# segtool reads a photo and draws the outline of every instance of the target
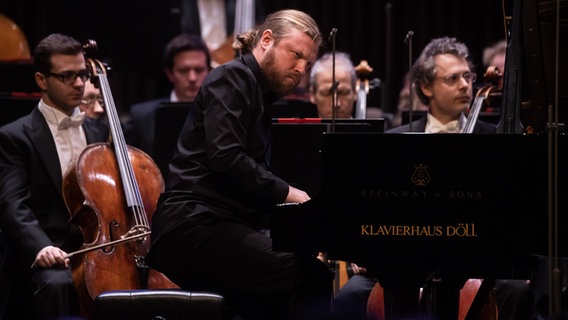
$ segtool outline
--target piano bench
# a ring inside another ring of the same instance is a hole
[[[224,298],[220,295],[214,293],[202,292],[193,292],[176,289],[141,289],[137,290],[115,290],[104,292],[97,296],[95,300],[95,318],[100,320],[117,319],[153,319],[176,320],[225,320],[227,316]]]

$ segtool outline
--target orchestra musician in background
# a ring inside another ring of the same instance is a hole
[[[417,94],[423,104],[430,107],[427,116],[415,121],[412,128],[412,132],[438,133],[460,133],[463,128],[466,117],[465,113],[468,109],[472,100],[473,83],[476,75],[472,72],[472,64],[469,58],[469,51],[466,45],[451,37],[441,37],[430,41],[414,64],[411,71],[411,82],[415,86]],[[502,319],[518,320],[530,319],[533,307],[533,295],[531,286],[524,280],[497,280],[491,292],[495,298],[499,314],[497,318]],[[495,133],[495,125],[478,120],[474,129],[473,133]],[[387,133],[403,133],[409,131],[409,123],[387,131]]]
[[[209,51],[206,45],[199,36],[187,34],[181,34],[171,39],[164,49],[164,71],[168,79],[173,86],[169,97],[163,97],[143,102],[133,105],[130,109],[130,116],[124,125],[124,132],[127,143],[132,146],[137,147],[152,157],[154,156],[155,119],[156,109],[164,102],[190,102],[195,99],[204,80],[211,69],[211,59]]]
[[[102,120],[104,117],[104,101],[102,95],[101,97],[100,89],[95,87],[91,81],[87,81],[85,84],[84,95],[79,106],[81,111],[85,113],[85,116],[95,120]]]
[[[483,52],[482,63],[484,68],[483,72],[486,72],[488,67],[492,66],[496,67],[500,71],[501,75],[504,75],[505,69],[505,65],[507,44],[506,40],[501,40],[488,47],[484,48]],[[499,83],[499,89],[501,89],[503,82],[502,77]]]
[[[0,301],[0,314],[3,306],[8,306],[3,319],[57,319],[78,317],[79,305],[67,254],[80,248],[83,243],[82,234],[78,227],[70,223],[70,215],[62,196],[62,180],[65,173],[74,163],[79,154],[89,143],[106,141],[109,129],[101,122],[87,118],[79,109],[85,86],[91,76],[86,66],[82,44],[71,37],[61,34],[51,34],[40,41],[34,52],[35,80],[41,92],[41,100],[30,114],[0,128],[0,228],[3,238],[0,242],[1,277],[0,296],[9,297],[8,303]]]
[[[367,319],[366,311],[367,301],[371,291],[377,282],[375,277],[367,273],[365,268],[348,261],[351,276],[335,295],[334,304],[334,310],[335,320],[348,320]],[[335,77],[337,93],[335,107],[336,113],[335,117],[339,119],[346,119],[353,118],[353,114],[357,97],[356,90],[357,75],[349,54],[340,51],[335,53]],[[320,118],[331,118],[333,106],[332,95],[332,76],[333,54],[329,52],[322,55],[314,64],[311,71],[309,85],[310,101],[315,104]]]
[[[332,294],[332,276],[326,265],[315,256],[273,251],[271,238],[259,231],[262,215],[279,203],[302,203],[310,199],[307,193],[292,186],[269,171],[270,119],[266,107],[292,90],[315,61],[322,38],[317,25],[309,15],[297,10],[282,10],[270,14],[259,28],[239,35],[237,48],[243,52],[241,56],[212,70],[205,79],[178,140],[177,153],[170,163],[170,174],[165,192],[161,195],[152,223],[152,246],[147,256],[150,266],[162,272],[184,289],[213,291],[222,294],[233,312],[245,319],[330,319]]]
[[[335,104],[335,118],[341,118],[346,119],[353,118],[355,103],[357,98],[356,89],[357,76],[355,72],[354,66],[348,54],[344,52],[335,52],[335,80],[337,85],[336,90],[337,94]],[[333,118],[332,81],[332,74],[333,54],[329,52],[321,56],[316,62],[312,68],[309,80],[309,89],[310,101],[316,106],[319,118]]]
[[[465,45],[454,38],[444,37],[432,40],[424,49],[411,70],[411,79],[421,103],[429,107],[428,115],[412,122],[412,132],[439,133],[461,133],[466,123],[466,113],[472,101],[473,83],[476,79],[476,75],[473,71],[472,63],[469,59],[469,50]],[[496,133],[495,125],[478,120],[474,128],[474,133]],[[390,129],[387,133],[399,133],[408,132],[410,128],[410,123]]]
[[[234,35],[248,30],[254,28],[256,24],[264,19],[264,9],[261,0],[181,0],[181,29],[182,33],[187,33],[199,36],[205,41],[212,55],[212,68],[231,60],[235,57],[236,52],[232,45],[234,41]]]
[[[393,128],[402,125],[403,121],[403,113],[409,111],[412,107],[412,111],[416,111],[420,112],[424,111],[428,111],[429,107],[421,102],[418,98],[416,94],[415,88],[411,85],[410,80],[410,72],[407,72],[405,75],[403,84],[399,94],[397,105],[397,109],[394,118],[392,122]]]

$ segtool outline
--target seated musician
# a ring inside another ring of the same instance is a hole
[[[497,68],[502,75],[504,74],[505,70],[505,65],[507,44],[506,40],[501,40],[488,47],[484,48],[482,60],[484,72],[486,72],[488,68],[492,66]],[[503,77],[499,81],[499,87],[501,90],[503,83]]]
[[[78,155],[89,143],[105,141],[109,130],[100,122],[86,118],[79,108],[85,86],[91,75],[86,66],[82,44],[69,36],[58,34],[51,34],[39,42],[34,54],[35,80],[42,93],[38,106],[29,114],[0,128],[0,218],[3,243],[0,239],[1,278],[0,297],[9,297],[9,301],[0,301],[0,319],[57,319],[78,317],[79,306],[67,254],[78,249],[83,243],[80,229],[69,222],[70,215],[62,197],[62,177],[75,162]],[[2,316],[2,306],[8,307]]]
[[[85,112],[85,116],[97,120],[104,120],[104,102],[100,92],[100,89],[94,86],[94,84],[90,81],[86,81],[83,97],[79,106],[81,111]]]
[[[419,98],[417,98],[415,89],[410,90],[411,86],[409,79],[410,77],[410,72],[407,72],[404,77],[401,89],[399,93],[396,112],[393,120],[392,121],[392,126],[395,127],[400,126],[403,122],[403,116],[404,112],[409,112],[412,108],[412,111],[421,112],[428,111],[429,107],[421,103]]]
[[[162,194],[152,220],[152,246],[147,257],[151,266],[165,274],[183,289],[212,291],[222,294],[233,313],[245,319],[329,319],[332,277],[326,266],[314,256],[274,251],[271,238],[259,231],[262,215],[279,203],[302,203],[311,199],[307,193],[292,186],[268,170],[270,138],[266,105],[292,91],[315,60],[322,38],[316,23],[308,14],[295,10],[282,10],[270,14],[258,28],[238,35],[236,44],[242,55],[214,69],[209,73],[204,82],[181,132],[176,154],[170,163],[170,173],[166,189]]]
[[[366,273],[366,269],[350,262],[352,273],[349,279],[337,293],[334,300],[336,319],[366,319],[366,310],[367,300],[371,291],[377,282],[376,278]],[[344,52],[335,52],[335,78],[337,85],[337,97],[335,105],[335,118],[352,118],[357,97],[356,86],[357,77],[354,66],[348,54]],[[324,118],[332,118],[332,72],[333,57],[332,53],[325,53],[315,63],[311,71],[309,85],[310,101],[316,105],[319,117]]]
[[[411,78],[417,94],[423,104],[429,106],[429,111],[426,116],[413,122],[411,129],[409,124],[404,125],[388,130],[387,133],[421,132],[430,133],[461,133],[464,127],[466,119],[465,113],[471,105],[473,85],[476,76],[472,71],[472,64],[468,57],[469,51],[465,44],[458,42],[455,38],[443,37],[432,40],[424,49],[413,66],[411,72]],[[524,280],[498,280],[491,293],[495,296],[499,314],[498,319],[530,319],[532,311],[533,296],[531,286]],[[495,125],[478,120],[472,133],[495,133]]]
[[[162,97],[139,103],[130,107],[130,117],[124,125],[124,130],[125,138],[128,144],[140,149],[152,157],[154,157],[155,118],[156,110],[162,102],[190,102],[194,100],[204,80],[211,68],[211,57],[208,49],[205,43],[199,36],[186,34],[182,34],[171,39],[164,49],[164,58],[163,65],[165,74],[172,85],[171,93],[166,97]]]
[[[335,110],[332,110],[332,75],[333,53],[326,53],[319,58],[314,64],[311,71],[309,81],[309,89],[310,101],[317,106],[318,117],[323,118],[332,118],[332,112],[335,112],[335,118],[353,118],[354,105],[357,98],[356,89],[356,84],[357,78],[353,64],[348,54],[344,52],[335,52],[335,80],[337,84],[337,98],[335,102]]]
[[[421,102],[429,107],[429,111],[426,116],[419,119],[410,124],[403,125],[390,129],[387,133],[419,132],[432,133],[462,133],[466,123],[466,113],[472,101],[473,83],[476,79],[476,75],[473,71],[472,64],[468,59],[469,51],[465,45],[452,38],[439,38],[431,41],[424,50],[415,63],[411,71],[412,83]],[[495,125],[478,120],[474,128],[474,133],[495,133]]]

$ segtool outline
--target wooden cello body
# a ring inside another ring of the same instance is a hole
[[[150,247],[150,227],[151,215],[155,210],[159,195],[164,189],[164,182],[159,169],[152,159],[142,151],[126,145],[103,66],[99,61],[89,59],[90,68],[96,73],[104,101],[111,134],[112,142],[91,144],[80,154],[74,167],[63,178],[63,195],[71,216],[71,221],[79,226],[83,234],[84,242],[82,249],[68,255],[71,261],[75,286],[79,295],[81,314],[89,319],[93,314],[93,302],[98,295],[108,290],[124,290],[148,288],[178,288],[175,284],[162,274],[151,270],[144,261]]]
[[[121,185],[114,153],[109,144],[100,143],[88,146],[78,159],[76,167],[68,173],[64,182],[65,198],[72,216],[72,222],[80,226],[84,237],[84,249],[111,242],[127,237],[134,222],[131,215],[123,210],[125,201],[124,194],[120,192]],[[71,261],[75,285],[79,294],[82,313],[89,315],[93,313],[92,303],[99,294],[108,290],[129,289],[139,289],[147,287],[144,276],[148,272],[144,258],[149,249],[149,236],[72,256]],[[154,212],[158,196],[163,188],[163,181],[159,171],[146,154],[136,149],[129,148],[129,152],[144,201],[145,211]]]

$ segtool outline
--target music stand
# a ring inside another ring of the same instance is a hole
[[[274,118],[272,126],[271,171],[292,185],[308,192],[311,196],[315,196],[318,192],[322,174],[322,166],[320,152],[323,132],[329,132],[332,125],[332,119],[310,118],[303,119],[285,118]],[[335,132],[341,132],[379,133],[384,131],[384,119],[380,118],[373,119],[335,119]]]

